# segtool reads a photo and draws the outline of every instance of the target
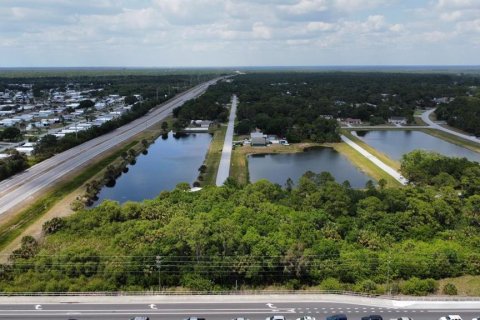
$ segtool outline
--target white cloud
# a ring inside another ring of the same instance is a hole
[[[252,29],[253,37],[259,39],[268,39],[272,38],[272,31],[269,27],[265,26],[262,22],[255,22],[252,27]]]
[[[309,14],[313,12],[319,12],[328,10],[327,0],[299,0],[297,3],[289,5],[279,5],[279,9],[293,15],[300,15]]]
[[[334,27],[335,26],[331,23],[328,23],[319,21],[314,21],[316,22],[311,22],[307,24],[307,30],[312,31],[329,31],[333,29]]]

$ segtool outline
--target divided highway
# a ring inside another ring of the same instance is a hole
[[[0,215],[20,205],[25,201],[32,199],[34,195],[44,189],[52,186],[60,179],[70,172],[83,166],[96,157],[115,147],[141,132],[147,128],[161,121],[171,114],[174,108],[180,106],[185,102],[198,96],[205,92],[210,85],[214,84],[222,78],[220,77],[201,84],[187,91],[180,94],[153,110],[143,117],[138,119],[107,134],[84,143],[46,160],[36,165],[21,173],[1,182],[0,183]]]
[[[409,317],[415,320],[437,320],[443,316],[451,314],[458,314],[465,320],[469,320],[480,315],[480,301],[474,301],[465,302],[459,301],[400,301],[348,296],[322,295],[265,295],[255,296],[232,295],[228,296],[185,296],[111,297],[0,297],[0,318],[11,319],[127,319],[137,316],[148,316],[151,320],[184,319],[197,316],[209,320],[232,319],[238,317],[243,317],[253,320],[261,320],[273,315],[284,315],[287,320],[293,320],[303,316],[310,316],[320,320],[334,314],[345,314],[351,320],[374,314],[382,316],[384,320],[395,319],[402,317]]]

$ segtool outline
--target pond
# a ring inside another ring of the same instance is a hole
[[[403,155],[416,149],[420,149],[438,152],[444,155],[448,156],[465,157],[470,160],[475,161],[480,161],[480,153],[475,152],[460,146],[448,142],[420,131],[404,130],[392,130],[388,131],[360,131],[356,133],[361,139],[374,148],[384,153],[395,160],[400,161]]]
[[[288,178],[291,178],[296,184],[301,176],[307,171],[311,171],[315,173],[320,173],[324,171],[330,172],[335,178],[337,182],[341,183],[348,180],[353,188],[363,188],[368,180],[374,180],[362,172],[350,163],[349,160],[332,148],[323,147],[309,150],[301,153],[283,154],[253,154],[248,157],[248,164],[250,181],[255,182],[261,179],[266,179],[272,182],[284,186]]]
[[[209,147],[212,137],[210,134],[203,133],[199,134],[189,134],[175,139],[171,131],[166,140],[160,137],[150,146],[146,155],[142,154],[137,157],[135,165],[128,165],[128,173],[123,173],[117,180],[113,187],[104,187],[98,195],[98,200],[93,204],[95,206],[105,199],[110,199],[123,203],[127,201],[141,201],[145,199],[156,197],[161,191],[174,189],[179,182],[187,182],[191,184],[195,181],[198,175],[198,169],[202,164]]]

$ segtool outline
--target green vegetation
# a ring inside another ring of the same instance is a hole
[[[451,126],[457,128],[480,137],[480,128],[478,124],[480,123],[480,97],[476,97],[458,96],[451,102],[447,104],[442,104],[437,108],[435,112],[438,120],[444,120]]]
[[[216,178],[220,161],[227,128],[226,126],[221,126],[215,130],[214,135],[209,147],[204,164],[205,168],[202,170],[198,170],[200,171],[199,178],[200,186],[215,185],[216,181]]]
[[[220,122],[225,122],[228,120],[229,110],[227,106],[231,99],[232,91],[231,85],[227,82],[221,81],[215,85],[211,86],[206,92],[197,98],[186,102],[181,106],[174,109],[173,112],[174,117],[177,118],[176,127],[181,128],[186,127],[190,122],[190,120],[214,120]]]
[[[15,127],[8,127],[1,131],[0,132],[0,140],[13,142],[11,141],[17,141],[21,140],[22,136],[21,130]]]
[[[130,143],[120,150],[90,166],[81,173],[75,177],[66,181],[59,183],[54,189],[50,191],[44,196],[37,200],[26,209],[0,225],[0,251],[14,239],[18,237],[22,232],[52,207],[56,203],[82,185],[88,180],[113,161],[123,152],[127,150],[137,143],[136,141]]]
[[[27,158],[24,154],[19,152],[15,150],[11,150],[7,158],[0,159],[0,181],[26,169],[29,166]]]
[[[196,193],[185,192],[185,184],[170,192],[163,192],[155,199],[137,203],[129,202],[122,206],[108,200],[95,209],[83,211],[45,226],[48,234],[41,245],[25,237],[22,247],[11,257],[11,264],[2,266],[0,289],[5,292],[18,291],[61,291],[140,290],[158,288],[159,272],[165,288],[180,286],[196,290],[217,290],[234,288],[237,282],[244,288],[281,285],[293,288],[314,286],[380,293],[388,291],[422,295],[441,291],[454,292],[453,288],[438,280],[447,278],[460,291],[452,279],[462,276],[480,274],[479,189],[480,169],[477,164],[458,159],[441,158],[436,154],[415,152],[406,156],[402,166],[405,176],[415,171],[416,184],[402,188],[375,187],[371,184],[364,190],[351,189],[347,184],[337,184],[329,173],[316,174],[308,172],[301,178],[295,188],[282,188],[266,181],[241,186],[229,180],[223,188],[207,187]],[[433,163],[444,171],[436,174]],[[438,180],[451,181],[447,184],[438,184]],[[157,260],[161,260],[161,271],[157,267]]]

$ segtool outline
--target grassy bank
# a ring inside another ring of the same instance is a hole
[[[464,147],[475,152],[479,152],[480,154],[480,144],[476,143],[472,141],[466,140],[454,135],[450,134],[446,132],[434,129],[422,129],[421,131],[438,138],[459,146]]]
[[[126,151],[133,146],[137,144],[137,141],[133,141],[127,145],[88,167],[71,179],[65,179],[26,209],[6,220],[0,227],[0,250],[2,250],[12,241],[17,237],[21,235],[24,230],[34,223],[58,202],[70,193],[80,187],[105,167],[119,157],[122,152]]]
[[[383,153],[377,150],[364,142],[360,139],[349,132],[345,130],[342,133],[348,138],[363,148],[370,153],[389,166],[396,170],[400,170],[400,163],[394,160],[393,160]]]
[[[222,126],[216,130],[215,129],[214,135],[209,147],[204,163],[206,167],[206,171],[202,175],[204,181],[200,181],[202,187],[209,185],[215,185],[216,181],[217,174],[222,152],[224,142],[227,128],[226,126]]]
[[[335,150],[345,156],[353,165],[376,181],[383,179],[387,182],[387,186],[392,187],[398,187],[402,185],[395,179],[366,158],[357,151],[345,143],[330,144]]]

